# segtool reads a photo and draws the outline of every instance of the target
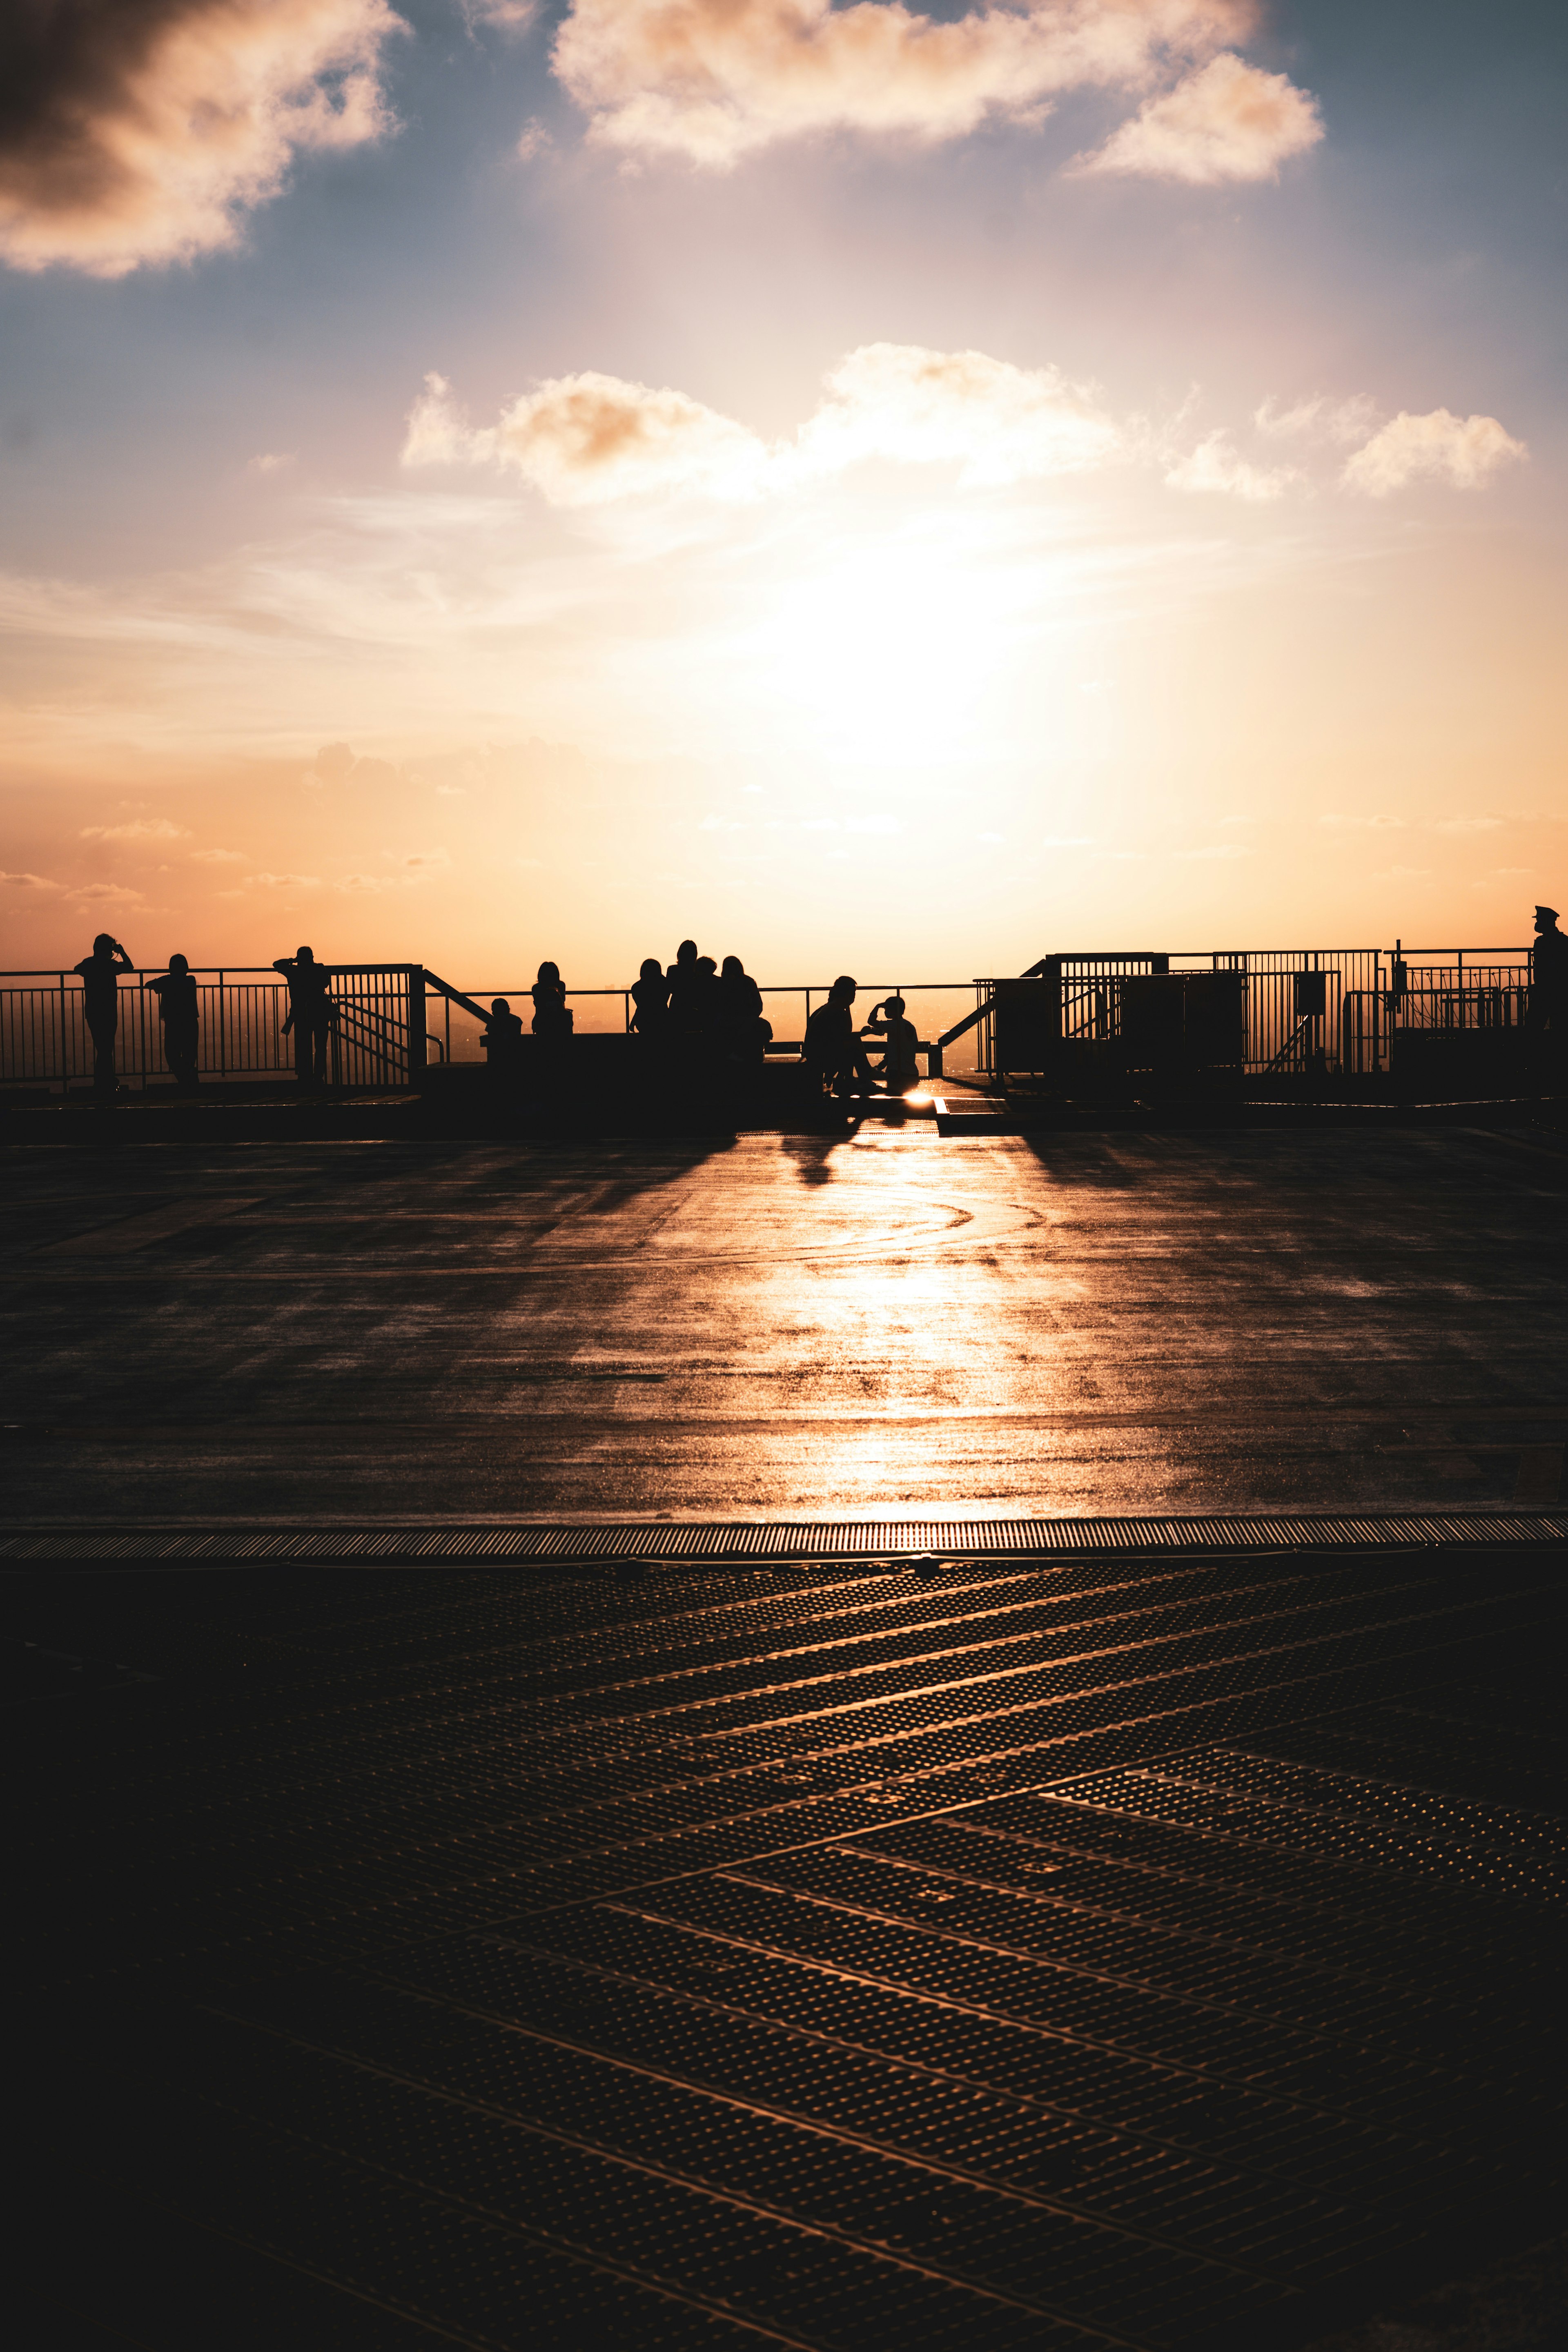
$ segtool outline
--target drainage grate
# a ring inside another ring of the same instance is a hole
[[[71,1560],[462,1562],[504,1559],[557,1564],[632,1559],[671,1563],[868,1559],[927,1552],[985,1558],[1417,1546],[1458,1547],[1562,1543],[1568,1536],[1568,1515],[1485,1512],[1333,1515],[1148,1515],[1079,1518],[910,1519],[857,1522],[482,1526],[67,1528],[15,1527],[0,1534],[0,1560]]]

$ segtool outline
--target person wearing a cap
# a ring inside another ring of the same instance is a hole
[[[1537,1074],[1543,1087],[1553,1092],[1561,1079],[1565,1035],[1568,1032],[1568,939],[1559,929],[1558,910],[1539,904],[1535,909],[1535,940],[1531,953],[1528,1024],[1536,1039]]]

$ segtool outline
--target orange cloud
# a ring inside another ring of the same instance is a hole
[[[1528,457],[1526,445],[1511,437],[1496,418],[1475,414],[1462,420],[1443,408],[1419,415],[1402,411],[1350,457],[1342,477],[1349,487],[1376,497],[1384,496],[1420,478],[1435,478],[1461,489],[1479,488],[1500,466]]]
[[[391,35],[407,29],[384,0],[53,0],[51,6],[11,9],[0,49],[0,256],[23,271],[61,264],[112,278],[145,264],[176,261],[237,243],[238,214],[278,194],[298,152],[353,146],[379,137],[391,126],[380,79],[381,50]]]
[[[774,141],[837,129],[898,133],[932,142],[967,134],[988,117],[1037,121],[1056,92],[1086,86],[1137,88],[1168,60],[1187,61],[1247,33],[1255,18],[1254,0],[1046,0],[1033,6],[985,6],[952,20],[916,14],[895,0],[864,0],[836,9],[829,0],[575,0],[553,44],[555,73],[590,117],[594,139],[626,150],[674,154],[721,170]]]
[[[407,467],[446,463],[494,463],[520,473],[555,505],[584,505],[628,495],[684,488],[745,496],[760,486],[768,454],[760,438],[678,390],[653,388],[591,371],[546,381],[505,411],[494,427],[470,429],[450,399],[450,387],[439,375],[427,376],[425,392],[411,414],[401,461]]]
[[[1250,66],[1232,52],[1223,52],[1169,92],[1149,100],[1096,153],[1080,161],[1078,171],[1155,177],[1199,185],[1274,179],[1281,161],[1310,149],[1325,135],[1316,100],[1285,78]]]

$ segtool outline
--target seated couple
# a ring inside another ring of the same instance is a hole
[[[904,1000],[895,995],[874,1007],[863,1031],[857,1029],[850,1010],[857,993],[857,982],[843,974],[833,984],[826,1002],[811,1014],[806,1025],[804,1058],[840,1097],[874,1092],[877,1076],[889,1096],[903,1095],[919,1078],[917,1029],[905,1016]],[[884,1042],[883,1057],[875,1074],[861,1040],[868,1034]]]
[[[561,1045],[573,1034],[574,1020],[558,965],[550,960],[540,965],[536,982],[531,992],[534,1008],[531,1033],[550,1044]],[[479,1041],[492,1070],[515,1070],[519,1063],[523,1030],[521,1016],[512,1013],[508,999],[492,999],[491,1011]]]

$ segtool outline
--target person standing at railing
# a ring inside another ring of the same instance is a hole
[[[326,1082],[328,1040],[335,1022],[336,1008],[330,993],[332,968],[316,961],[310,946],[300,946],[294,959],[275,960],[273,968],[284,975],[289,986],[289,1011],[283,1025],[283,1034],[293,1034],[296,1073],[301,1087],[322,1087]]]
[[[198,1085],[196,1067],[199,1038],[199,1007],[197,985],[184,954],[172,955],[166,973],[143,980],[142,990],[155,993],[163,1032],[164,1058],[178,1086],[186,1090]]]
[[[94,1088],[99,1097],[113,1097],[116,1088],[115,1055],[118,1022],[118,974],[134,969],[126,949],[108,933],[96,936],[91,955],[73,968],[82,977],[85,1017],[94,1047]]]
[[[1560,931],[1558,910],[1539,905],[1535,909],[1535,939],[1531,952],[1528,1020],[1534,1045],[1533,1057],[1537,1081],[1543,1091],[1556,1092],[1563,1081],[1564,1042],[1568,1035],[1568,939]]]

